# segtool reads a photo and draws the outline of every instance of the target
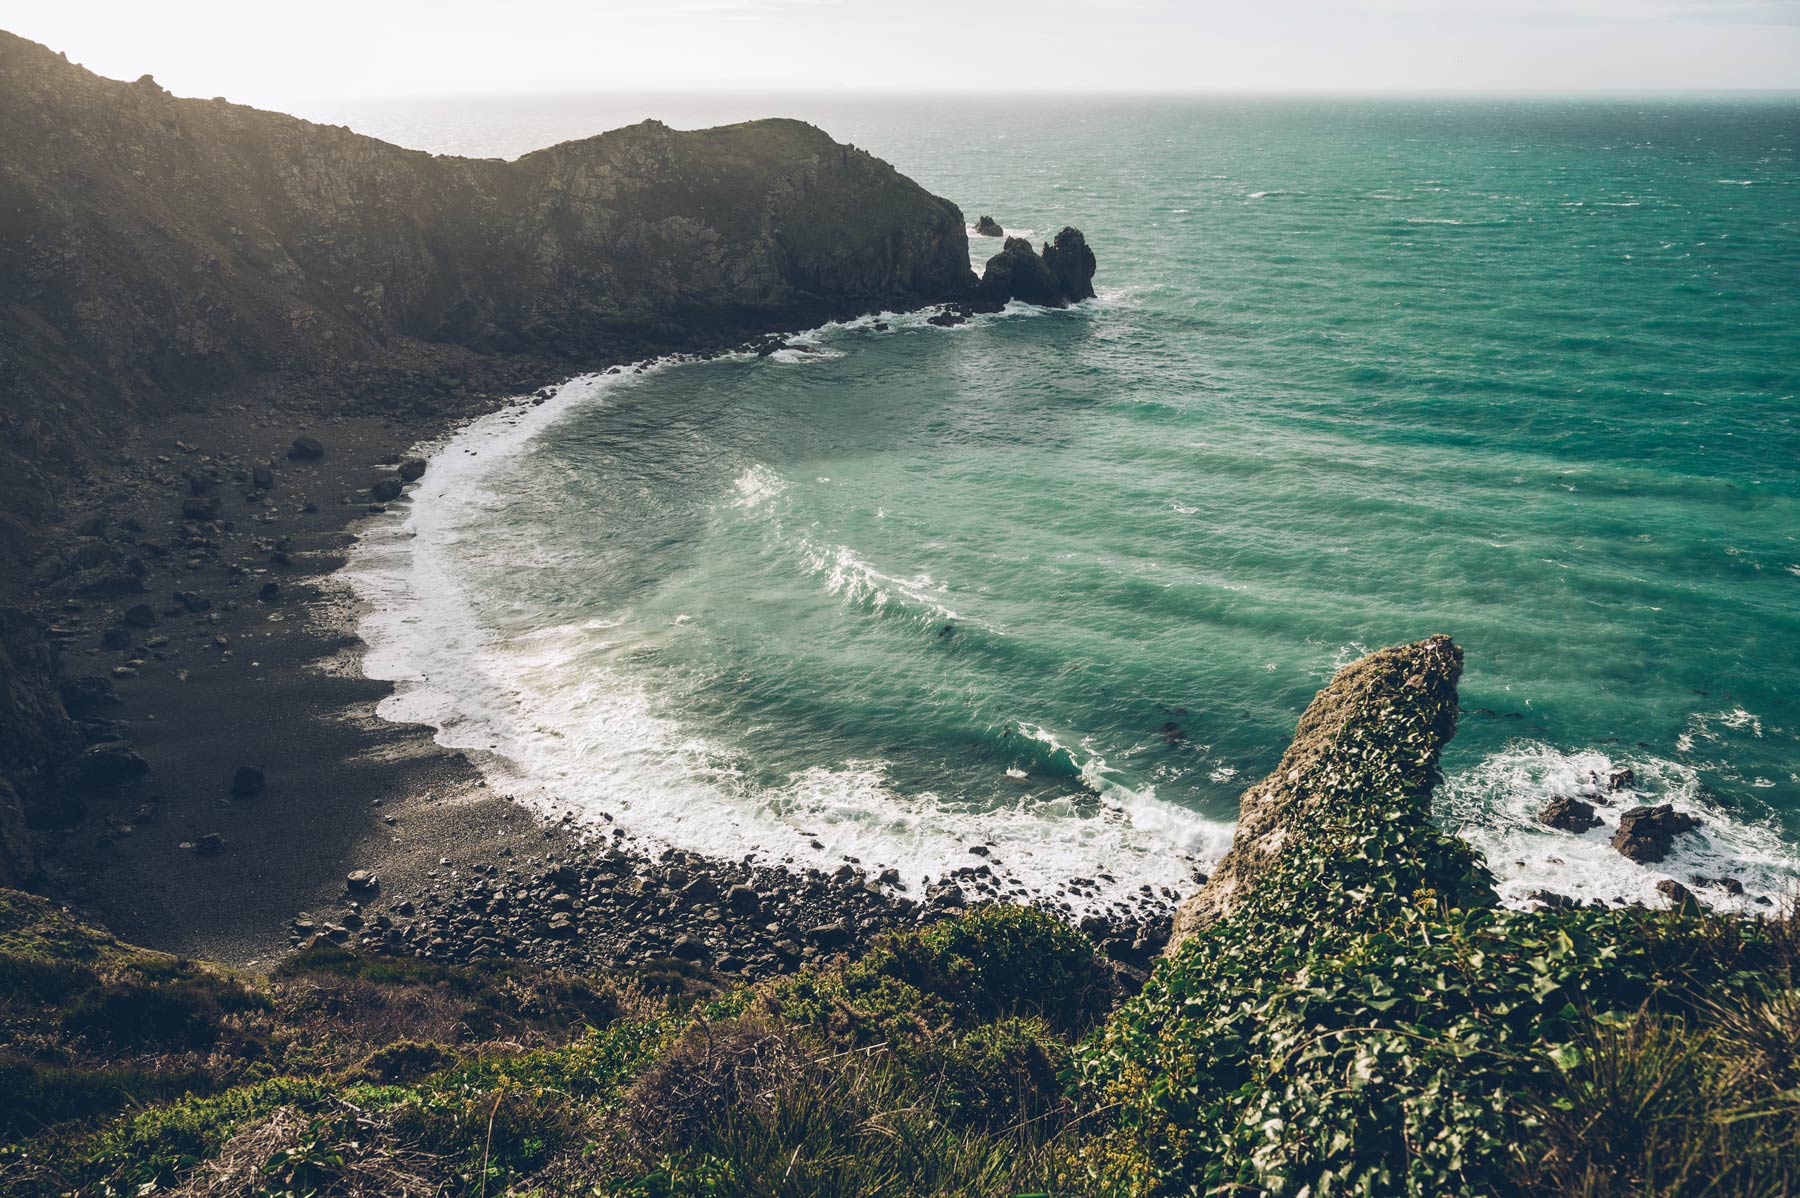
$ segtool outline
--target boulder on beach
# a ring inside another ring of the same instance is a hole
[[[303,435],[297,437],[292,441],[289,453],[290,458],[301,460],[316,460],[322,458],[325,453],[325,448],[322,443],[313,437]]]
[[[398,498],[404,490],[404,480],[398,475],[378,479],[370,488],[372,498],[377,502],[386,503]]]
[[[402,461],[397,468],[397,472],[402,479],[408,482],[416,481],[424,475],[427,469],[427,462],[424,458],[413,457]]]

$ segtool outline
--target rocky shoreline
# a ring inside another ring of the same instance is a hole
[[[685,132],[651,121],[501,162],[422,154],[338,128],[96,76],[43,46],[0,32],[0,117],[14,136],[0,173],[20,215],[0,245],[0,301],[23,318],[0,325],[0,601],[0,749],[0,885],[35,884],[150,947],[258,969],[313,936],[456,960],[500,953],[603,964],[668,956],[763,973],[862,943],[873,931],[1004,893],[986,861],[960,870],[920,907],[850,867],[823,878],[663,856],[527,815],[424,727],[385,722],[376,709],[392,688],[361,675],[356,598],[334,577],[364,517],[387,510],[428,467],[414,448],[556,380],[659,358],[781,352],[785,331],[899,308],[953,324],[1017,301],[1059,307],[1093,296],[1094,255],[1074,228],[1038,249],[1016,238],[975,275],[961,211],[871,155],[798,121],[770,120]],[[1175,896],[1149,896],[1145,916],[1094,929],[1125,959],[1146,964],[1161,942],[1154,924]]]
[[[385,511],[428,466],[413,449],[514,400],[493,392],[456,404],[447,418],[318,416],[297,411],[205,411],[158,428],[71,540],[40,560],[33,577],[45,631],[65,662],[61,692],[85,748],[63,772],[62,828],[39,828],[46,889],[151,946],[259,969],[288,949],[322,941],[444,961],[514,958],[593,969],[675,959],[746,978],[790,971],[862,945],[889,928],[955,917],[972,903],[1016,897],[985,859],[947,872],[918,901],[848,860],[834,872],[705,859],[542,818],[490,790],[471,760],[434,744],[429,728],[383,722],[373,711],[392,688],[360,677],[355,599],[335,577],[362,520]],[[1147,895],[1139,911],[1086,916],[1080,924],[1127,975],[1146,971],[1166,940],[1174,896]],[[774,336],[678,358],[776,352],[788,344]],[[1073,920],[1069,904],[1039,900]]]

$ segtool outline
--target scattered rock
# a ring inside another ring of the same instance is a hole
[[[295,438],[291,444],[289,457],[298,460],[316,460],[322,458],[325,453],[325,448],[319,441],[312,437],[303,435]]]
[[[1603,822],[1596,814],[1592,805],[1581,800],[1564,796],[1554,796],[1540,811],[1537,818],[1540,823],[1556,829],[1578,834],[1600,826]]]
[[[147,629],[156,625],[157,619],[155,612],[148,604],[137,604],[126,610],[121,617],[121,622],[128,626]]]
[[[376,893],[380,886],[379,878],[373,871],[358,869],[345,874],[346,889],[352,894],[367,895]]]
[[[223,837],[216,832],[204,834],[191,843],[191,850],[198,855],[215,855],[223,851],[225,844]]]
[[[257,465],[252,467],[252,483],[259,490],[271,490],[274,485],[274,477],[272,469],[266,465]]]
[[[273,581],[265,582],[259,589],[258,594],[259,600],[271,603],[278,602],[282,599],[283,595],[280,585]]]

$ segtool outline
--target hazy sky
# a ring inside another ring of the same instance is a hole
[[[556,0],[0,0],[0,27],[48,44],[102,74],[130,79],[149,71],[174,92],[269,105],[309,97],[685,88],[1277,91],[1522,91],[1800,88],[1800,0]]]

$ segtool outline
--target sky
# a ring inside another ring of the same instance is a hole
[[[102,75],[130,79],[149,72],[173,92],[275,107],[301,99],[686,89],[1167,92],[1446,93],[1800,89],[1800,0],[511,0],[228,0],[0,0],[0,28],[47,44]]]

